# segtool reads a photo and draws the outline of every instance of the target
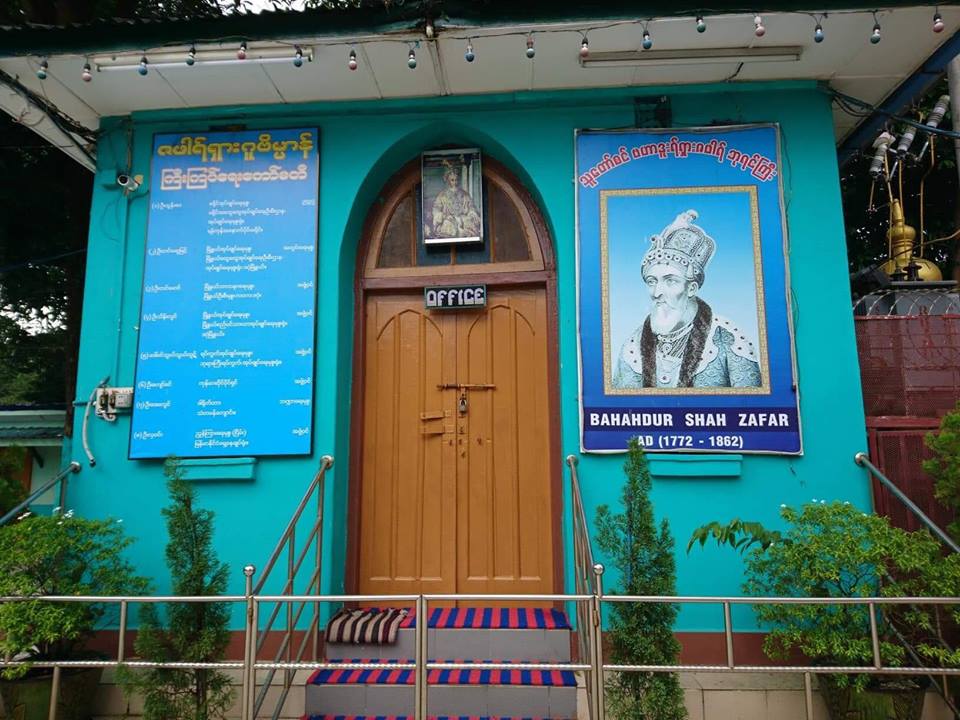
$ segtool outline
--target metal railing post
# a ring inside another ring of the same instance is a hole
[[[593,609],[591,613],[593,630],[593,641],[591,651],[591,659],[594,695],[593,703],[596,720],[604,720],[605,714],[605,702],[604,693],[605,685],[603,655],[602,620],[603,579],[604,567],[600,562],[593,565],[593,571],[595,575],[595,588],[592,601]]]
[[[871,602],[868,605],[869,621],[873,662],[875,668],[880,669],[882,665],[877,624],[876,611],[875,603]]]
[[[291,527],[288,543],[288,561],[287,565],[288,585],[288,592],[292,595],[295,591],[295,561],[296,547],[295,543],[296,531],[296,527]],[[287,615],[287,637],[286,662],[291,662],[293,655],[294,609],[292,602],[286,603]],[[290,687],[293,675],[290,670],[284,669],[284,688],[286,689]]]
[[[128,604],[126,600],[120,602],[120,612],[118,638],[118,645],[117,656],[118,662],[122,663],[125,659],[125,639],[127,624]]]
[[[324,471],[318,484],[317,513],[317,526],[315,563],[318,570],[322,568],[323,535],[324,531],[325,479],[326,471],[332,466],[334,461],[332,456],[326,455],[321,458],[324,465]],[[319,656],[320,619],[321,611],[320,603],[314,603],[314,621],[312,645],[312,656],[315,661]],[[318,571],[316,585],[316,593],[320,594],[322,586],[322,573]]]
[[[804,672],[804,696],[805,702],[806,720],[814,720],[812,686],[811,672]]]
[[[734,652],[732,626],[731,606],[729,602],[723,602],[723,609],[724,629],[726,652],[727,668],[734,668]]]
[[[253,623],[254,619],[253,579],[256,568],[252,565],[248,565],[243,568],[245,579],[245,590],[244,594],[246,598],[245,611],[244,657],[243,661],[241,695],[241,720],[251,720],[252,700],[252,688],[255,678],[253,666],[256,643],[256,628]]]
[[[54,666],[50,694],[50,702],[48,712],[48,720],[56,720],[61,678],[61,666]],[[12,717],[13,710],[10,711]]]
[[[417,597],[416,606],[415,683],[415,720],[427,720],[427,672],[426,665],[428,661],[427,654],[427,634],[428,627],[427,604],[425,597],[421,594]]]

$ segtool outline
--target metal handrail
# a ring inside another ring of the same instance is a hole
[[[385,604],[415,600],[419,617],[426,618],[430,602],[458,599],[493,602],[519,598],[533,602],[561,600],[578,604],[619,603],[675,604],[680,603],[719,604],[724,607],[724,631],[728,638],[733,638],[729,609],[733,605],[781,604],[836,605],[866,605],[872,618],[879,606],[912,604],[957,605],[957,597],[891,597],[835,598],[604,595],[601,588],[594,596],[576,594],[508,595],[487,594],[383,595],[253,595],[254,567],[244,567],[245,595],[204,596],[0,596],[0,605],[11,602],[64,602],[121,605],[116,655],[114,660],[15,660],[0,658],[0,668],[27,665],[53,669],[51,692],[51,720],[55,717],[62,668],[107,668],[242,669],[241,706],[244,720],[255,719],[253,687],[256,671],[338,669],[371,669],[383,667],[378,663],[351,663],[320,661],[258,661],[254,652],[259,604],[264,603],[306,603],[315,605],[356,600],[371,600]],[[245,643],[243,661],[197,662],[156,662],[126,659],[124,654],[130,603],[158,603],[164,602],[223,603],[246,603],[248,611],[244,631]],[[596,653],[597,645],[590,644],[591,657],[578,663],[536,662],[510,663],[484,663],[483,667],[541,670],[562,669],[595,672],[634,672],[657,673],[697,672],[803,674],[806,718],[813,719],[812,676],[817,674],[914,675],[939,675],[960,676],[960,668],[903,667],[885,666],[879,652],[879,631],[875,621],[869,627],[874,663],[868,666],[762,665],[738,665],[734,659],[732,642],[728,642],[726,665],[604,664]],[[416,719],[427,720],[428,669],[473,669],[476,664],[427,660],[427,622],[417,622],[417,657],[409,663],[391,663],[391,667],[415,670]]]
[[[937,537],[954,552],[960,552],[960,546],[954,541],[921,510],[909,497],[888,478],[870,461],[868,455],[863,452],[858,452],[854,457],[854,461],[859,465],[868,469],[871,474],[877,478],[884,487],[888,490],[899,500]]]
[[[574,553],[574,592],[591,599],[590,604],[579,602],[575,604],[577,621],[579,660],[583,663],[588,657],[592,665],[586,688],[590,716],[595,720],[603,720],[605,714],[604,699],[604,681],[602,669],[602,619],[599,598],[602,594],[603,565],[595,562],[589,529],[584,511],[577,467],[578,459],[572,454],[567,456],[566,462],[570,469],[571,482],[572,526]]]
[[[14,518],[18,516],[33,502],[58,483],[61,483],[59,495],[59,505],[62,509],[66,503],[67,476],[70,474],[75,474],[80,472],[81,466],[78,462],[72,461],[68,466],[40,488],[33,492],[24,500],[0,518],[0,526],[4,525]]]
[[[960,546],[935,523],[898,487],[877,468],[869,459],[866,453],[860,452],[855,455],[854,459],[857,464],[865,468],[910,511],[942,542],[954,552],[960,552]],[[937,683],[931,675],[933,685],[945,703],[956,717],[960,717],[960,711],[952,700],[944,684]],[[920,660],[916,650],[897,629],[893,628],[894,633],[914,661]],[[948,650],[953,651],[952,647],[939,637],[940,644]]]
[[[301,499],[256,582],[253,583],[254,566],[250,565],[245,568],[245,574],[248,570],[248,594],[250,598],[260,594],[285,549],[287,553],[286,577],[281,594],[261,631],[258,623],[259,602],[248,602],[248,623],[253,621],[245,653],[250,655],[250,662],[244,666],[244,712],[251,711],[250,718],[256,718],[264,703],[277,670],[283,669],[283,686],[271,716],[274,720],[278,718],[291,688],[294,675],[290,668],[279,666],[282,657],[287,656],[284,665],[300,662],[312,638],[312,656],[315,661],[318,655],[320,606],[315,604],[312,619],[298,646],[294,650],[294,634],[308,602],[300,599],[299,609],[294,607],[295,601],[285,599],[294,595],[294,583],[311,549],[315,545],[314,564],[306,584],[307,597],[319,593],[322,574],[322,541],[326,471],[335,463],[332,456],[324,454],[318,470]],[[278,666],[269,668],[259,693],[256,692],[256,659],[283,607],[286,607],[286,627],[273,660]],[[315,492],[317,494],[316,515],[298,556],[296,548],[296,528]]]

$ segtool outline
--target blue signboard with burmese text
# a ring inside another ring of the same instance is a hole
[[[578,234],[578,288],[582,450],[589,452],[623,452],[629,439],[637,436],[647,451],[800,454],[802,449],[786,257],[786,238],[778,128],[772,124],[713,128],[578,132],[576,138]]]
[[[129,457],[136,458],[301,455],[312,451],[313,383],[317,262],[318,130],[294,129],[156,135],[154,141],[149,187],[149,215]]]

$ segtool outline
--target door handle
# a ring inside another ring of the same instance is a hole
[[[443,383],[437,385],[438,389],[454,389],[463,391],[470,390],[492,390],[496,388],[496,385],[492,384],[472,383]]]

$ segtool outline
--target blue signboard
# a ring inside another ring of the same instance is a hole
[[[318,130],[297,129],[155,135],[150,182],[150,204],[129,458],[253,456],[310,454],[312,447],[313,387],[317,258]]]
[[[800,454],[802,450],[786,259],[786,235],[782,196],[778,128],[769,124],[718,128],[671,130],[581,131],[577,135],[578,282],[582,449],[587,452],[623,452],[633,436],[649,451]]]

